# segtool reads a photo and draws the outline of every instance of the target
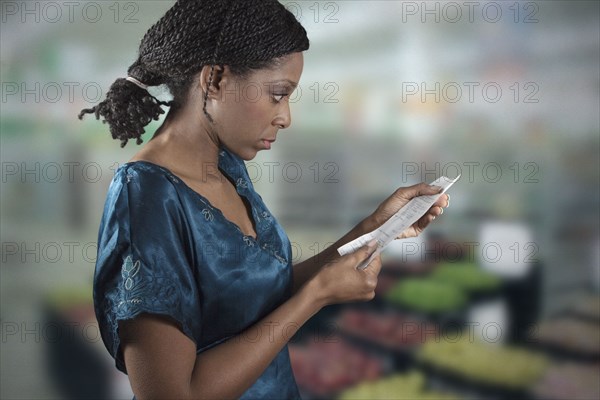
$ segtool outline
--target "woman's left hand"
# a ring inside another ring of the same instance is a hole
[[[399,188],[390,196],[380,204],[370,217],[373,223],[378,227],[380,226],[413,198],[422,195],[434,195],[440,193],[441,187],[431,186],[425,183],[421,183],[408,187]],[[449,194],[443,194],[422,217],[398,236],[397,239],[416,237],[438,216],[442,214],[444,208],[448,207],[449,203]]]

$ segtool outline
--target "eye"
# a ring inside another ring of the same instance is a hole
[[[290,94],[286,93],[279,93],[277,94],[273,94],[272,97],[274,102],[277,103],[281,102],[281,101]]]

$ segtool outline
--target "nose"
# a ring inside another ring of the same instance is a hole
[[[291,125],[291,114],[289,104],[287,101],[281,107],[275,118],[273,120],[272,125],[276,126],[280,129],[285,129]]]

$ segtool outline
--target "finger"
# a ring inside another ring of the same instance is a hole
[[[428,214],[435,216],[433,217],[438,217],[444,213],[444,208],[440,206],[437,206],[433,207],[429,210]]]
[[[423,231],[430,223],[436,219],[436,215],[432,215],[431,213],[427,213],[418,220],[416,224],[417,228],[419,231]]]
[[[372,240],[366,245],[362,247],[352,254],[353,258],[353,262],[356,269],[364,269],[364,264],[371,256],[376,250],[378,245],[376,240]],[[358,268],[361,267],[363,268]]]
[[[441,193],[443,189],[442,187],[428,184],[424,182],[416,186],[418,186],[418,191],[415,196],[428,195],[433,195]]]
[[[427,195],[434,195],[440,193],[443,189],[438,186],[433,186],[423,182],[412,186],[397,189],[396,193],[399,197],[407,199],[411,199],[418,196]]]
[[[439,198],[432,206],[432,208],[436,206],[446,208],[449,206],[449,195],[447,194],[443,194],[443,195],[439,197]]]
[[[438,217],[444,213],[444,208],[440,206],[435,206],[435,205],[430,208],[429,209],[426,214],[425,213],[423,217],[420,218],[423,218],[427,216],[433,216],[434,218]]]
[[[361,263],[370,257],[377,247],[377,240],[371,240],[371,241],[354,252],[349,254],[343,257],[348,257],[352,259],[355,264],[357,265]]]
[[[362,258],[361,256],[361,261],[363,261],[367,259],[374,253],[378,246],[378,244],[376,240],[371,240],[369,243],[361,248]]]
[[[380,272],[382,267],[381,257],[382,256],[378,255],[366,266],[365,271],[369,271],[377,276]]]

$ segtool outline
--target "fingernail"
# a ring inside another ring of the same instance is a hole
[[[367,250],[369,255],[373,254],[376,251],[377,247],[377,242],[374,238],[374,240],[371,240],[367,245]]]
[[[440,215],[442,215],[444,212],[444,208],[442,207],[440,207],[441,211]]]

